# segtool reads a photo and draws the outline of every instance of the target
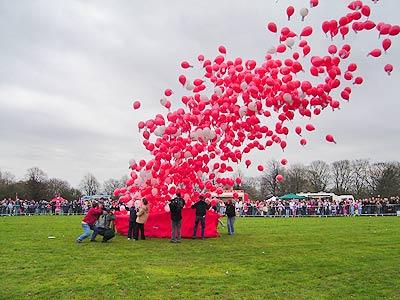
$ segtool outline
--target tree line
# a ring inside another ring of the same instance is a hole
[[[288,193],[311,192],[332,192],[336,194],[351,194],[358,198],[366,198],[374,196],[387,197],[396,196],[400,195],[400,163],[396,161],[394,162],[374,162],[364,159],[357,159],[355,160],[340,160],[329,164],[323,161],[314,161],[308,165],[298,163],[285,167],[279,162],[275,160],[269,161],[262,175],[255,177],[244,177],[242,188],[248,192],[251,198],[260,200],[268,198],[272,196],[283,195]],[[275,179],[278,174],[284,175],[284,181],[280,184]]]
[[[101,193],[111,195],[115,189],[124,186],[127,178],[126,176],[120,179],[111,178],[105,181],[101,184],[92,173],[88,173],[81,180],[78,188],[72,187],[67,181],[56,178],[48,178],[46,172],[37,167],[32,167],[27,170],[23,179],[19,180],[10,172],[0,170],[0,200],[7,198],[15,199],[17,197],[20,199],[36,200],[51,199],[56,195],[60,195],[69,200],[78,199],[83,195],[93,195]]]
[[[265,170],[259,177],[246,177],[240,170],[236,176],[242,177],[242,183],[240,187],[235,187],[245,190],[249,195],[251,199],[260,200],[279,195],[302,192],[333,192],[337,194],[351,194],[358,198],[365,198],[373,196],[388,197],[400,195],[400,162],[372,162],[363,159],[341,160],[329,164],[323,161],[314,161],[308,165],[298,163],[285,167],[280,162],[273,160],[267,162]],[[101,184],[92,173],[88,173],[82,178],[78,188],[74,188],[65,180],[54,178],[49,179],[46,173],[38,167],[32,167],[27,170],[23,179],[17,181],[14,175],[9,172],[0,170],[0,199],[18,197],[22,199],[36,200],[51,199],[56,195],[60,195],[67,199],[77,199],[84,195],[107,194],[112,196],[114,189],[124,187],[128,176],[124,176],[120,179],[110,178]],[[284,175],[284,182],[278,183],[275,179],[278,174]]]

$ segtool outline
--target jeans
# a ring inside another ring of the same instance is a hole
[[[136,225],[136,221],[130,221],[129,224],[128,234],[128,238],[130,238],[130,239],[135,236]]]
[[[172,223],[171,226],[172,230],[171,239],[173,241],[181,240],[181,226],[182,222],[181,220],[177,221],[172,220],[171,223]]]
[[[84,223],[82,223],[82,227],[84,231],[84,233],[83,234],[79,236],[77,240],[82,241],[90,236],[91,232],[90,227],[88,224]]]
[[[229,235],[233,235],[234,233],[234,226],[235,218],[234,216],[232,217],[228,217],[227,220],[228,233]]]
[[[91,240],[95,240],[95,239],[98,234],[98,227],[95,225],[94,224],[92,229],[93,229],[92,237],[91,235]]]
[[[205,224],[205,216],[196,216],[194,229],[193,236],[194,237],[196,237],[196,235],[199,221],[201,224],[201,237],[204,238]]]

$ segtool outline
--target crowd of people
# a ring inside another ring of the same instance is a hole
[[[18,199],[14,200],[10,198],[6,199],[6,198],[0,201],[0,215],[47,215],[79,215],[87,213],[91,206],[91,201],[71,200],[72,201],[61,198],[59,201],[57,197],[51,200],[39,200],[41,201]],[[109,208],[116,205],[116,202],[112,202],[111,200],[105,198],[100,200],[104,203],[105,206]]]
[[[395,197],[387,198],[373,197],[372,198],[356,200],[345,200],[337,201],[327,198],[323,199],[285,200],[273,199],[275,200],[255,201],[244,202],[240,201],[236,202],[235,206],[238,216],[256,216],[275,217],[318,216],[350,216],[373,215],[381,215],[396,214],[400,209],[400,197]],[[222,212],[225,210],[223,201],[219,201],[218,206],[219,211]]]

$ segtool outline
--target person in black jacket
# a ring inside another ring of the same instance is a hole
[[[228,233],[229,235],[233,235],[234,233],[234,226],[235,218],[236,214],[235,207],[232,202],[232,200],[228,200],[226,207],[226,211],[225,213],[227,217],[227,223]]]
[[[174,243],[180,243],[181,241],[181,234],[182,214],[182,210],[185,204],[185,202],[182,198],[180,193],[177,193],[175,198],[170,201],[169,205],[171,216],[171,230],[172,228],[171,237],[171,242]]]
[[[128,239],[129,240],[131,240],[134,235],[136,227],[136,225],[137,211],[135,206],[134,204],[130,207],[129,211],[130,215],[129,220]]]
[[[197,229],[199,221],[201,224],[201,236],[203,240],[204,238],[205,224],[205,220],[206,212],[210,207],[210,205],[205,202],[204,196],[199,196],[199,201],[192,205],[192,209],[196,209],[196,215],[195,224],[194,228],[193,239],[197,239],[196,238]]]

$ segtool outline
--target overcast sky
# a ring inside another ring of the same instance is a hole
[[[76,186],[86,172],[92,172],[101,182],[111,177],[118,178],[127,173],[129,159],[147,157],[137,129],[137,122],[166,111],[159,104],[164,88],[172,88],[179,95],[183,92],[177,82],[180,61],[187,60],[195,63],[200,52],[210,58],[215,55],[220,44],[226,45],[229,56],[262,59],[270,46],[276,42],[275,38],[266,32],[265,25],[272,20],[286,25],[285,9],[290,3],[299,9],[309,4],[308,0],[289,1],[281,0],[276,5],[274,0],[250,1],[220,1],[214,0],[196,1],[27,1],[0,0],[0,142],[0,169],[11,172],[21,179],[28,167],[36,166],[46,171],[49,176],[67,180]],[[376,31],[370,34],[361,34],[348,40],[353,46],[353,61],[358,63],[360,72],[365,78],[365,85],[354,89],[350,103],[343,103],[341,111],[327,111],[311,122],[317,127],[316,133],[307,137],[310,143],[305,147],[298,146],[298,138],[289,137],[289,145],[284,154],[277,148],[250,156],[255,162],[262,163],[272,158],[280,159],[285,156],[290,162],[308,163],[319,158],[329,162],[342,159],[365,158],[382,161],[399,159],[400,140],[399,109],[400,57],[398,38],[393,39],[393,45],[388,54],[378,59],[366,58],[369,49],[380,47]],[[318,8],[311,10],[308,20],[318,33],[310,41],[316,53],[321,54],[329,43],[323,36],[319,25],[322,20],[340,17],[345,11],[342,0],[322,0]],[[371,19],[399,24],[398,0],[385,0],[374,6],[371,1],[364,1],[374,7]],[[384,63],[392,63],[396,69],[390,78],[383,71]],[[334,134],[338,145],[327,144],[324,139],[327,133]],[[131,111],[132,100],[142,100],[141,111]],[[297,12],[291,25],[298,31],[302,26]],[[247,170],[247,175],[256,175],[256,170]],[[173,108],[178,106],[178,97],[174,97]]]

